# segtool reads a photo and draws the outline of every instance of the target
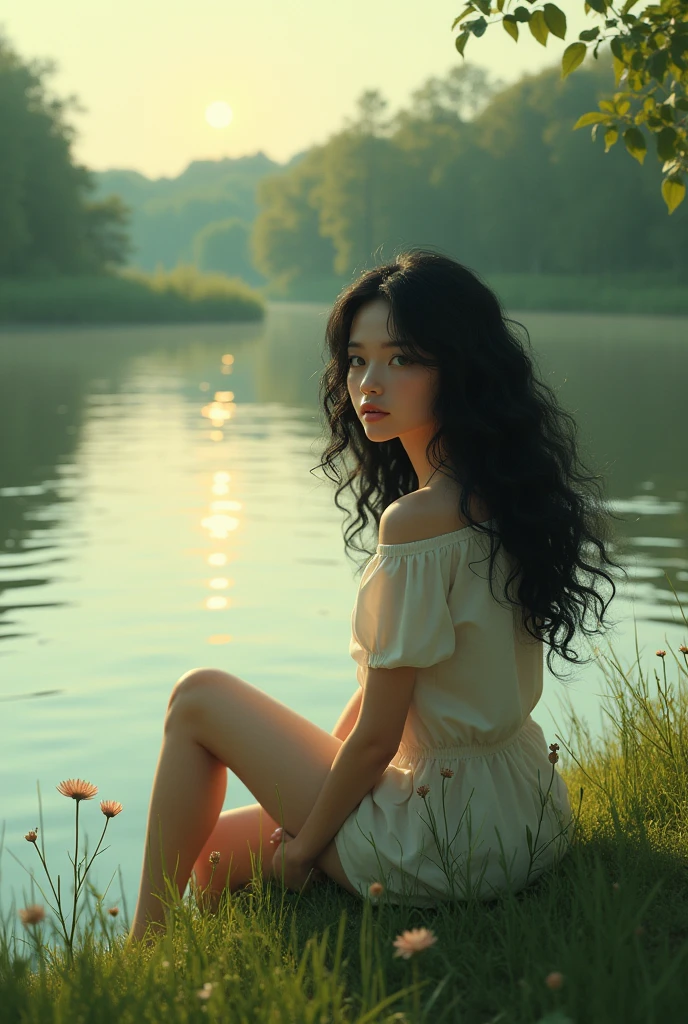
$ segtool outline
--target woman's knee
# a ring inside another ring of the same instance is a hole
[[[217,670],[210,668],[194,668],[183,674],[174,684],[168,701],[167,710],[168,718],[174,708],[175,713],[183,708],[187,709],[194,704],[198,703],[209,686],[217,686]]]

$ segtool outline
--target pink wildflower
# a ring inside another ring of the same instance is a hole
[[[395,939],[393,944],[396,948],[394,956],[408,959],[415,954],[433,945],[438,940],[431,930],[423,927],[404,931]]]
[[[101,801],[100,805],[102,813],[108,818],[114,817],[122,811],[122,804],[116,801],[110,800],[108,801]]]
[[[34,904],[19,910],[19,916],[25,928],[39,923],[45,919],[45,911],[42,905]]]
[[[98,791],[98,787],[80,779],[69,779],[60,783],[56,788],[60,793],[77,801],[92,799]]]

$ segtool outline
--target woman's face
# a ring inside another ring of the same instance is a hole
[[[390,306],[385,298],[372,300],[359,309],[351,325],[348,353],[349,365],[347,384],[352,404],[370,439],[374,441],[386,441],[398,436],[408,442],[419,442],[428,438],[436,430],[431,410],[438,370],[412,362],[404,356],[398,346],[393,346],[387,330],[386,322]],[[368,401],[389,414],[373,420],[366,420],[361,411],[361,406]]]

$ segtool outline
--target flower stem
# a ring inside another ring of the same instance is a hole
[[[414,1013],[414,1024],[420,1024],[420,994],[418,984],[418,968],[415,955],[412,960],[413,983],[414,987],[413,997]]]
[[[57,904],[57,911],[63,930],[66,940],[67,938],[67,932],[66,923],[62,911],[59,890],[56,892],[45,860],[36,842],[33,844],[43,866],[47,876]]]
[[[68,941],[68,947],[71,959],[73,946],[73,938],[75,929],[78,892],[78,873],[77,869],[78,859],[78,832],[79,810],[80,800],[76,799],[76,813],[75,818],[76,822],[75,833],[74,879],[74,894],[73,913],[70,934]]]
[[[79,890],[81,887],[85,879],[86,874],[90,868],[97,855],[101,845],[110,819],[106,817],[105,825],[99,841],[94,853],[86,866],[84,870],[84,875],[80,881],[79,886]]]

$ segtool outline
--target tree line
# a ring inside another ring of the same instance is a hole
[[[563,80],[556,66],[506,87],[467,62],[452,68],[444,77],[432,77],[413,93],[408,108],[389,116],[385,99],[377,90],[362,93],[350,122],[276,172],[269,167],[255,183],[255,201],[244,221],[229,203],[225,216],[215,202],[206,220],[189,218],[188,237],[182,241],[200,268],[236,274],[246,265],[268,280],[290,285],[331,277],[346,278],[376,258],[387,259],[396,247],[413,244],[437,246],[484,273],[611,274],[638,270],[681,282],[688,276],[687,203],[668,216],[659,188],[661,165],[630,160],[617,146],[606,151],[602,137],[595,143],[573,128],[582,111],[589,110],[615,87],[611,65],[600,61]],[[0,276],[105,272],[136,260],[128,227],[133,209],[117,195],[93,197],[99,176],[76,164],[70,151],[74,133],[65,116],[74,100],[48,99],[43,78],[52,70],[51,62],[25,64],[0,38]],[[212,167],[203,172],[212,181]]]
[[[596,143],[573,129],[581,110],[587,110],[614,85],[613,71],[600,62],[562,81],[558,66],[529,76],[506,88],[492,87],[480,70],[468,64],[452,69],[444,80],[433,79],[414,95],[411,108],[385,120],[386,101],[375,91],[361,97],[357,121],[308,153],[288,174],[267,178],[258,184],[258,213],[251,236],[253,262],[269,279],[306,280],[324,267],[346,277],[368,262],[378,245],[388,254],[399,244],[433,244],[486,273],[610,274],[642,270],[683,282],[688,275],[687,203],[668,216],[660,191],[661,165],[634,161],[618,148],[605,152],[602,136]],[[463,111],[466,97],[488,99],[470,120]]]

